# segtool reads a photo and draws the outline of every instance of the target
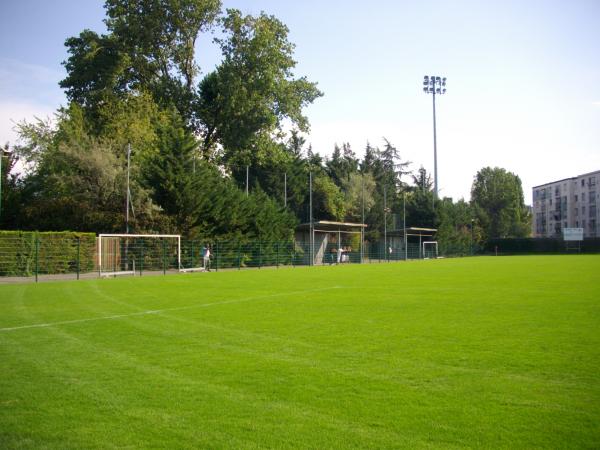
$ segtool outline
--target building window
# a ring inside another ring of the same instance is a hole
[[[595,186],[596,182],[596,181],[595,177],[590,177],[588,181],[589,186]]]
[[[575,227],[578,228],[579,228],[579,221],[576,221],[575,223]]]
[[[581,185],[582,187],[585,186],[585,179],[582,179],[581,181]]]
[[[585,193],[584,191],[581,195],[581,200],[584,201],[585,201]]]
[[[582,214],[582,216],[585,216],[586,209],[585,206],[582,206],[581,210]]]
[[[596,195],[595,191],[589,191],[589,195],[588,196],[590,205],[591,204],[595,204],[596,202]]]
[[[589,217],[591,218],[595,218],[596,216],[596,205],[591,205],[589,209]]]
[[[578,216],[578,210],[577,206],[574,210],[574,215],[577,216]]]
[[[552,205],[552,198],[550,198],[549,201],[549,205]]]
[[[579,201],[578,200],[578,196],[579,195],[575,194],[575,202]]]

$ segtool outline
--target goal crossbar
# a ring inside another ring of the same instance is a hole
[[[103,234],[98,234],[98,261],[99,271],[102,275],[102,238],[172,238],[177,239],[177,257],[178,269],[181,270],[181,235],[159,234]],[[117,273],[111,272],[112,275],[119,274],[131,274],[131,271],[121,271]]]

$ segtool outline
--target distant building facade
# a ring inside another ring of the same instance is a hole
[[[585,237],[600,237],[600,211],[598,207],[600,200],[600,170],[553,182],[533,187],[533,208],[532,233],[534,237],[562,237],[562,228],[583,228]]]

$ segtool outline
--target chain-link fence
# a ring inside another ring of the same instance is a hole
[[[424,249],[422,245],[409,242],[406,248],[399,244],[381,241],[364,243],[347,241],[315,242],[312,247],[310,242],[298,241],[271,242],[267,241],[216,241],[206,242],[173,238],[147,237],[143,238],[115,237],[99,238],[89,234],[79,236],[55,234],[16,233],[12,235],[0,235],[0,276],[6,281],[11,278],[50,279],[74,279],[104,276],[163,274],[185,271],[201,271],[240,270],[250,268],[270,268],[343,264],[367,264],[393,262],[408,259],[431,258],[438,256],[433,246]]]

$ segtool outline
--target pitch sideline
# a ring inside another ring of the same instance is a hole
[[[321,288],[289,292],[251,297],[243,299],[231,300],[178,307],[155,310],[150,310],[133,313],[115,315],[81,319],[77,319],[66,321],[26,325],[13,327],[0,328],[0,332],[5,332],[26,329],[51,327],[56,326],[104,320],[111,320],[130,317],[159,314],[165,312],[170,312],[174,311],[230,304],[238,303],[271,298],[330,290],[343,288],[340,286],[332,286],[334,287]]]

